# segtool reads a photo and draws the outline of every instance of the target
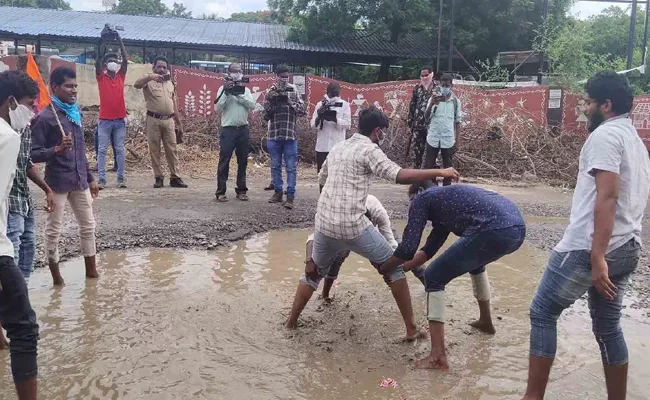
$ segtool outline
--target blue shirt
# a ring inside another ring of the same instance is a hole
[[[431,147],[444,149],[451,148],[455,145],[455,129],[456,123],[460,123],[462,115],[460,100],[452,94],[448,100],[440,103],[432,109],[431,120],[428,129],[427,142]]]
[[[407,225],[404,231],[402,242],[395,251],[394,256],[403,260],[412,260],[419,246],[423,231],[428,221],[432,221],[432,230],[423,249],[429,257],[433,257],[446,240],[450,232],[458,236],[470,236],[483,232],[517,226],[525,226],[523,218],[518,208],[508,199],[496,193],[472,186],[466,185],[451,185],[453,186],[433,187],[417,195],[412,201],[410,206]]]

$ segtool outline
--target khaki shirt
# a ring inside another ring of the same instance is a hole
[[[150,81],[144,86],[143,90],[147,111],[153,112],[161,115],[170,116],[175,113],[174,102],[176,99],[176,89],[174,83],[171,81],[158,82]]]

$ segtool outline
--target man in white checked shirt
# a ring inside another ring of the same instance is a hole
[[[400,184],[417,183],[440,177],[458,180],[459,174],[454,168],[425,170],[403,169],[389,159],[379,147],[383,144],[389,124],[388,116],[376,108],[370,108],[360,112],[359,125],[359,133],[354,134],[351,138],[334,146],[330,152],[319,175],[319,184],[324,186],[318,204],[316,217],[312,259],[306,260],[305,275],[301,278],[286,327],[290,329],[295,328],[299,316],[314,292],[321,278],[327,276],[331,265],[341,251],[352,251],[368,259],[376,268],[388,259],[394,250],[366,216],[366,200],[369,192],[371,177],[376,176]],[[384,276],[385,282],[389,285],[406,325],[406,339],[411,340],[426,336],[426,332],[420,332],[415,324],[408,285],[402,267]]]

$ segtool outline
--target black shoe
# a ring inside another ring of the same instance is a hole
[[[164,186],[164,181],[162,177],[156,177],[155,180],[155,182],[153,186],[155,188],[160,188]]]
[[[271,203],[281,203],[283,200],[283,196],[282,192],[275,192],[273,196],[270,198],[268,202]]]
[[[268,186],[263,189],[266,191],[270,191],[275,189],[275,188],[272,182]]]
[[[183,182],[181,178],[177,177],[174,177],[170,179],[170,187],[179,188],[186,188],[189,186]]]
[[[285,202],[284,201],[284,206],[285,208],[290,210],[294,208],[294,197],[292,196],[287,196],[287,198]]]

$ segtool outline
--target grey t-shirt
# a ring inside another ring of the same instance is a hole
[[[617,201],[614,227],[607,251],[609,253],[633,238],[641,244],[642,219],[650,190],[650,162],[647,150],[627,114],[606,120],[589,136],[582,148],[579,161],[579,171],[573,199],[569,226],[566,230],[563,238],[555,248],[558,253],[579,250],[591,250],[594,227],[594,214],[596,197],[595,170],[607,171],[619,174],[619,196]]]

